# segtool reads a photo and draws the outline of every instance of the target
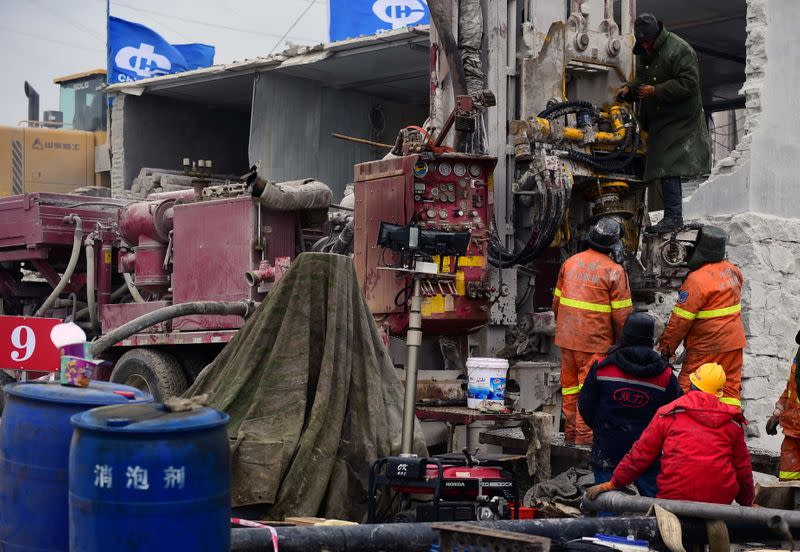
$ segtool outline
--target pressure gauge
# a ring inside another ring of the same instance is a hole
[[[455,203],[456,197],[455,199],[455,194],[451,192],[452,193],[449,193],[447,197],[449,202],[451,203]]]
[[[441,209],[439,212],[439,217],[442,219],[447,219],[448,215],[447,211],[445,209]]]
[[[453,168],[453,170],[454,174],[458,177],[462,177],[466,175],[467,170],[466,166],[462,163],[456,163]]]
[[[443,162],[438,165],[438,171],[440,175],[445,177],[449,176],[452,172],[452,167],[449,163]]]
[[[433,209],[428,209],[427,212],[427,218],[430,219],[434,219],[436,216],[436,211]]]
[[[431,192],[431,197],[435,199],[439,196],[439,189],[434,187],[434,188],[431,189],[430,194]]]
[[[447,185],[447,189],[450,193],[451,192],[454,190],[454,185],[451,183]]]
[[[480,176],[482,172],[481,168],[478,164],[474,163],[473,163],[469,165],[469,173],[472,177],[476,178]]]

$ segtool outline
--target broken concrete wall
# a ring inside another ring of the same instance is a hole
[[[745,414],[759,434],[754,443],[776,451],[782,438],[766,436],[763,426],[784,386],[796,348],[794,337],[800,327],[800,195],[800,188],[796,184],[798,173],[796,160],[800,157],[800,142],[797,138],[796,92],[800,87],[800,68],[795,61],[800,39],[794,28],[800,17],[800,3],[793,0],[747,0],[747,50],[746,81],[741,93],[746,97],[744,134],[731,156],[716,165],[710,178],[684,204],[687,217],[724,227],[730,234],[729,258],[744,271],[743,316],[748,337],[743,376],[743,403]]]
[[[250,117],[248,112],[211,108],[205,105],[152,95],[134,96],[121,94],[114,98],[111,133],[112,153],[112,193],[116,196],[125,194],[142,167],[150,167],[181,170],[183,158],[212,160],[215,173],[232,174],[243,174],[248,169],[247,146]]]
[[[743,269],[745,279],[742,300],[744,322],[748,341],[743,370],[743,407],[745,414],[759,434],[754,440],[757,445],[777,451],[782,437],[767,437],[763,427],[786,383],[792,360],[796,351],[795,336],[800,326],[800,227],[800,219],[789,219],[751,213],[743,213],[730,217],[712,217],[708,222],[725,228],[729,234],[728,258]]]

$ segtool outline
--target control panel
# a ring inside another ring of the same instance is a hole
[[[433,255],[427,260],[436,266],[436,271],[421,279],[423,332],[430,334],[458,334],[488,323],[491,301],[494,293],[489,284],[487,258],[489,224],[492,216],[493,192],[492,176],[496,160],[490,157],[451,153],[439,155],[415,155],[357,165],[355,183],[356,204],[355,261],[361,285],[371,309],[379,323],[385,324],[392,333],[402,333],[407,325],[408,302],[411,294],[411,278],[400,270],[398,254],[376,245],[381,222],[403,225],[416,225],[428,240],[445,242],[451,233],[469,233],[469,242],[465,256]]]

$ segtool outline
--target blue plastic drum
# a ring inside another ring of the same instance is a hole
[[[103,405],[151,402],[153,398],[149,394],[128,386],[103,382],[92,382],[88,388],[67,387],[56,383],[16,383],[5,386],[5,405],[0,426],[0,549],[5,551],[68,550],[68,458],[73,429],[69,419],[75,414]]]
[[[161,404],[112,406],[96,409],[74,416],[72,422],[75,427],[70,454],[69,470],[70,550],[84,552],[226,551],[230,548],[231,480],[229,441],[225,427],[230,417],[209,407],[185,412],[170,412]]]

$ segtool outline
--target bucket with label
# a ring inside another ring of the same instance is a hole
[[[509,364],[506,359],[472,357],[468,359],[467,364],[468,384],[467,407],[475,409],[485,406],[503,406],[507,375]]]

